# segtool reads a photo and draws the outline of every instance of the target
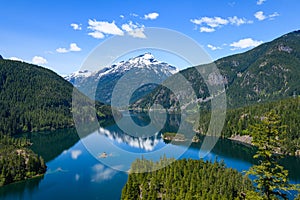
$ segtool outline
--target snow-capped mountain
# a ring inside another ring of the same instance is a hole
[[[127,71],[131,70],[135,68],[139,69],[143,69],[154,70],[154,72],[158,75],[164,75],[168,77],[177,72],[178,72],[177,68],[168,64],[167,63],[156,60],[153,55],[149,53],[145,53],[145,54],[132,58],[127,61],[122,61],[118,63],[113,65],[110,67],[103,70],[99,71],[99,78],[107,74],[117,73],[119,74],[123,74]]]
[[[82,80],[87,78],[88,77],[92,76],[93,73],[91,71],[87,70],[80,70],[75,72],[68,75],[63,77],[63,78],[71,83],[76,86],[76,83],[80,83]]]
[[[63,77],[70,82],[81,91],[91,98],[98,100],[104,103],[110,104],[111,95],[114,87],[119,79],[126,73],[134,70],[137,78],[142,72],[144,74],[152,72],[157,76],[156,79],[163,81],[170,76],[180,71],[175,67],[168,64],[164,62],[159,61],[150,53],[145,53],[145,54],[132,58],[126,61],[122,61],[100,70],[96,72],[91,72],[87,70],[80,71],[73,73],[68,76]],[[152,91],[156,86],[152,84],[150,84],[140,88],[135,94],[136,96],[131,99],[136,100],[148,93]],[[135,77],[132,77],[132,81],[135,81]]]

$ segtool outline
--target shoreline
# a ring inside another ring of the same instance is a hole
[[[38,174],[34,176],[29,178],[25,178],[25,179],[13,182],[11,182],[11,183],[0,186],[0,188],[4,188],[3,187],[11,185],[16,184],[27,181],[39,178],[42,178],[46,173],[46,172],[42,174]]]
[[[236,136],[232,136],[226,139],[230,139],[229,140],[237,142],[247,146],[251,146],[251,147],[255,145],[252,144],[252,140],[253,138],[249,135],[234,135]]]

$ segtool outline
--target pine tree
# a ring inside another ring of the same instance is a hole
[[[259,160],[259,164],[251,167],[248,173],[257,177],[258,178],[254,180],[257,184],[257,188],[263,196],[265,198],[269,200],[279,197],[287,199],[286,191],[297,189],[295,185],[289,184],[288,178],[288,171],[282,166],[278,163],[282,156],[283,151],[282,146],[284,142],[286,126],[282,125],[280,118],[273,110],[261,118],[261,122],[252,126],[250,131],[253,138],[253,143],[258,149],[256,153],[253,157]]]

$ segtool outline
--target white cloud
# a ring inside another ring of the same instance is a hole
[[[72,149],[71,154],[72,159],[76,160],[82,153],[82,151],[80,150],[73,150]]]
[[[273,19],[278,16],[279,16],[279,13],[275,12],[274,13],[269,15],[270,20],[271,19]]]
[[[214,28],[202,27],[200,27],[200,32],[213,32],[216,30]]]
[[[126,17],[123,15],[118,16],[122,19],[124,19]]]
[[[246,39],[242,39],[236,42],[234,42],[229,46],[234,47],[230,50],[243,49],[251,47],[255,47],[263,43],[262,41],[258,41],[254,40],[251,38],[244,38]]]
[[[97,39],[101,39],[105,37],[105,35],[103,33],[99,32],[92,32],[87,34]]]
[[[92,167],[93,173],[91,181],[94,182],[100,182],[104,180],[108,180],[112,178],[116,173],[116,171],[110,168],[106,168],[101,164],[97,164]]]
[[[264,15],[263,11],[259,11],[254,14],[255,18],[256,18],[260,21],[264,20],[268,17]]]
[[[82,30],[81,25],[82,24],[79,24],[73,23],[69,25],[75,30]]]
[[[65,48],[58,48],[57,47],[56,52],[61,53],[65,53],[70,52]]]
[[[121,28],[125,31],[131,36],[137,38],[146,38],[146,35],[144,33],[144,27],[145,29],[144,25],[135,24],[134,25],[132,21],[128,21],[130,22],[126,24],[123,24]]]
[[[112,23],[105,21],[98,21],[89,19],[88,24],[89,24],[88,29],[89,29],[93,32],[91,32],[87,34],[93,37],[98,39],[100,38],[104,38],[105,35],[120,35],[120,36],[124,35],[124,33],[115,23],[115,21],[110,22]]]
[[[32,63],[38,65],[47,64],[48,63],[46,59],[40,56],[34,56],[32,59]]]
[[[196,30],[197,28],[197,26],[200,25],[200,32],[214,32],[216,29],[226,25],[234,25],[239,26],[243,24],[249,24],[253,23],[253,21],[245,19],[246,18],[240,18],[236,16],[232,16],[234,17],[223,18],[219,17],[204,17],[197,19],[191,19],[190,21],[194,24],[196,25]]]
[[[123,24],[122,27],[123,30],[128,32],[133,30],[132,27],[132,21],[130,21],[129,24]]]
[[[78,47],[76,43],[71,43],[70,46],[69,51],[77,51],[75,52],[81,51],[81,48]]]
[[[220,17],[212,17],[214,18],[207,17],[203,17],[199,19],[191,19],[190,21],[195,24],[197,25],[201,25],[204,24],[212,28],[220,27],[220,26],[228,24],[229,22],[228,20]]]
[[[144,15],[144,19],[148,20],[147,19],[153,20],[155,19],[160,15],[158,13],[154,12],[152,13],[151,13]]]
[[[21,59],[16,57],[12,57],[8,58],[9,60],[18,61],[24,62],[25,61]]]
[[[257,5],[261,5],[267,0],[258,0],[257,3]]]
[[[217,47],[210,44],[208,44],[207,47],[214,51],[217,50],[223,49],[221,47]]]
[[[229,17],[228,19],[230,23],[230,24],[239,26],[243,24],[250,24],[254,22],[250,20],[246,20],[245,18],[239,18],[236,16],[232,17]]]
[[[74,43],[71,43],[69,49],[63,48],[58,48],[57,47],[56,52],[61,53],[76,52],[81,51],[81,48],[76,45],[78,44]]]
[[[255,13],[254,16],[260,21],[267,19],[272,20],[276,17],[280,15],[279,14],[278,12],[274,12],[274,13],[267,16],[262,12],[264,11],[259,11]]]

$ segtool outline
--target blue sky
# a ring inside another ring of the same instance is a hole
[[[157,27],[166,28],[181,32],[198,42],[214,60],[229,55],[246,51],[264,42],[270,41],[286,33],[300,29],[300,10],[300,0],[200,0],[188,1],[136,0],[118,1],[114,0],[106,1],[60,1],[56,0],[48,1],[35,1],[31,0],[25,1],[6,0],[1,2],[0,23],[0,53],[4,58],[17,59],[47,67],[63,75],[79,70],[85,59],[93,49],[108,38],[115,35],[130,35],[143,38],[143,27]]]

